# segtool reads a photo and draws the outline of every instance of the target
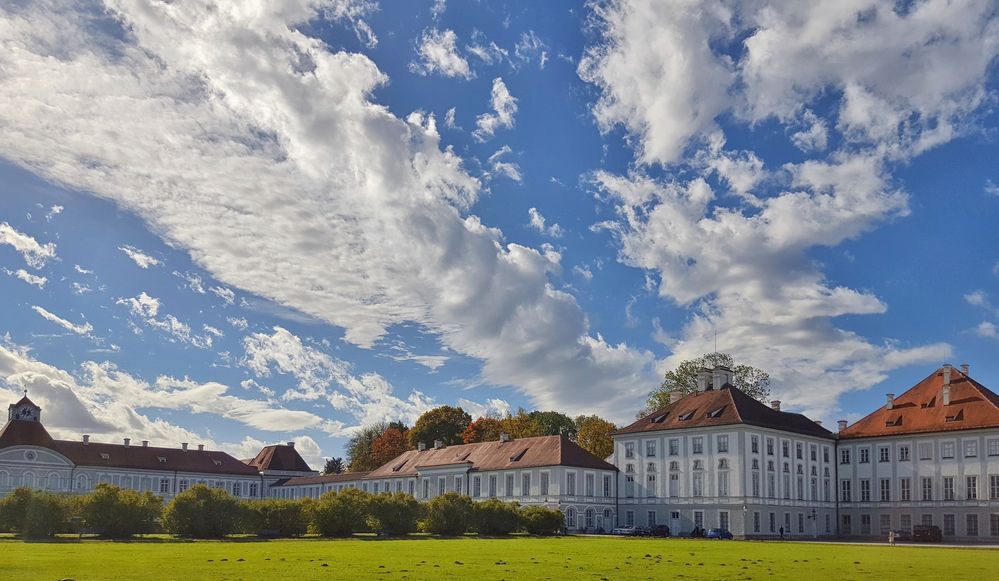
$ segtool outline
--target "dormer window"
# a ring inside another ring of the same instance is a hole
[[[921,407],[924,409],[934,407],[935,403],[935,395],[932,399],[925,403],[921,404]]]
[[[707,418],[718,418],[724,411],[726,406],[722,406],[722,407],[712,411],[707,414]]]
[[[946,422],[954,422],[961,421],[964,419],[963,408],[955,414],[946,416]]]
[[[166,463],[167,460],[166,457],[160,456],[157,457],[159,463]]]
[[[650,423],[659,424],[664,422],[668,414],[669,413],[663,413],[663,414],[656,416],[652,418]]]
[[[681,421],[686,421],[691,419],[694,415],[696,411],[697,410],[691,410],[691,411],[684,413],[677,418]]]
[[[110,454],[108,453],[100,453],[100,455],[101,459],[105,460],[109,460],[110,458]]]
[[[407,461],[408,460],[404,460],[395,465],[392,469],[392,471],[397,472],[401,470],[405,465]]]
[[[217,459],[214,459],[213,462],[215,466],[220,467],[222,466],[222,461]]]
[[[902,416],[897,417],[886,421],[885,424],[886,427],[897,427],[902,425]]]
[[[512,462],[516,462],[522,459],[523,457],[526,453],[528,449],[529,448],[525,448],[516,454],[510,457],[510,461]]]

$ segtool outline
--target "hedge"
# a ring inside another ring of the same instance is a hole
[[[470,527],[473,511],[473,502],[469,497],[460,495],[454,492],[448,492],[430,500],[426,505],[426,514],[420,529],[428,533],[452,536],[463,535]]]
[[[105,538],[125,538],[138,534],[145,534],[155,532],[163,507],[161,498],[147,491],[142,493],[122,488],[105,483],[101,483],[90,493],[82,498],[80,510],[85,528]]]
[[[565,525],[565,518],[562,512],[556,509],[547,508],[539,506],[529,506],[523,508],[520,512],[524,527],[528,533],[536,535],[541,535],[545,536],[556,535],[564,531]]]
[[[506,535],[521,530],[523,526],[519,505],[514,502],[509,503],[494,499],[489,499],[474,504],[472,514],[472,528],[482,535]]]
[[[354,533],[368,530],[368,519],[372,495],[357,489],[349,488],[342,491],[333,491],[323,494],[315,504],[313,511],[312,526],[313,532],[328,537],[346,537]]]
[[[246,519],[243,505],[235,498],[223,490],[208,487],[202,484],[197,484],[173,497],[163,513],[163,522],[167,531],[179,536],[198,538],[220,538],[241,531]]]

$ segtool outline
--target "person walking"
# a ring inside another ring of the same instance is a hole
[[[888,534],[888,541],[890,546],[895,546],[896,542],[896,535],[894,530],[890,530]]]
[[[780,540],[784,540],[784,527],[782,526],[779,528]]]

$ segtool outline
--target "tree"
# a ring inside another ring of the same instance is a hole
[[[368,493],[354,488],[349,488],[341,491],[331,491],[322,495],[314,506],[312,526],[318,534],[328,537],[346,537],[358,532],[366,530],[372,496]]]
[[[373,470],[381,465],[374,460],[371,449],[374,440],[383,434],[388,427],[385,423],[364,427],[350,438],[347,447],[347,463],[349,472],[364,472]]]
[[[337,457],[333,457],[331,458],[326,458],[324,467],[322,473],[323,475],[338,474],[345,472],[345,466],[343,458]]]
[[[521,407],[516,414],[512,415],[508,414],[501,422],[504,432],[514,438],[523,438],[541,436],[546,435],[543,427],[537,418],[533,417]]]
[[[66,509],[65,497],[60,497],[50,493],[22,487],[15,490],[0,501],[0,528],[14,532],[26,539],[40,539],[48,537],[66,528]]]
[[[422,505],[410,494],[401,493],[374,495],[371,500],[369,510],[371,528],[386,536],[402,536],[416,531],[418,521],[423,511]]]
[[[733,357],[726,353],[710,353],[697,358],[683,361],[674,369],[666,372],[663,384],[650,393],[644,408],[636,415],[640,418],[669,405],[669,392],[678,391],[685,395],[697,391],[697,373],[702,368],[712,369],[717,366],[727,367],[734,372],[734,386],[750,396],[764,403],[768,402],[770,394],[770,376],[766,371],[747,365],[736,365]]]
[[[562,413],[555,411],[533,411],[527,414],[539,424],[543,435],[565,435],[574,441],[577,436],[578,429],[572,418]]]
[[[170,532],[180,536],[196,538],[221,538],[236,532],[245,521],[243,510],[239,501],[222,489],[210,488],[202,484],[197,484],[173,497],[163,512],[164,527]]]
[[[534,506],[527,506],[521,509],[521,518],[525,529],[529,534],[549,536],[557,534],[563,530],[565,525],[565,518],[560,510],[536,505]]]
[[[372,462],[379,466],[384,465],[405,452],[409,449],[408,443],[405,432],[399,430],[398,428],[391,427],[382,432],[384,433],[374,440],[371,445],[371,456]]]
[[[431,446],[435,440],[440,440],[446,445],[462,443],[461,435],[468,427],[471,422],[471,416],[461,408],[446,405],[429,410],[420,416],[413,428],[408,433],[408,439],[411,447],[416,448],[421,442]]]
[[[433,498],[426,505],[426,515],[422,525],[422,530],[428,533],[451,536],[463,535],[467,530],[473,514],[473,503],[469,497],[460,495],[454,492],[446,492],[445,494]]]
[[[522,525],[519,505],[514,502],[507,503],[494,498],[473,504],[473,528],[479,533],[485,535],[507,535],[520,529]]]
[[[465,444],[478,443],[499,440],[500,434],[503,430],[501,421],[495,418],[482,417],[469,424],[468,428],[461,434],[462,439]]]
[[[311,499],[292,500],[288,499],[263,499],[257,500],[243,501],[246,518],[246,532],[254,533],[261,536],[277,536],[284,537],[299,536],[306,533],[309,522],[309,514],[311,506]]]
[[[613,451],[612,433],[617,429],[616,425],[596,415],[579,415],[575,421],[578,433],[577,443],[584,449],[595,456],[603,459],[609,457]]]
[[[146,534],[154,531],[162,510],[162,499],[148,491],[142,493],[132,490],[123,489],[106,483],[100,483],[93,491],[85,496],[82,503],[82,516],[87,528],[106,538],[126,538],[136,534]]]

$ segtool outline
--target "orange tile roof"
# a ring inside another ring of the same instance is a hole
[[[774,410],[773,408],[758,401],[733,386],[727,384],[720,389],[690,393],[679,400],[638,420],[614,433],[619,434],[639,433],[700,427],[746,424],[825,438],[833,438],[833,434],[812,420],[801,414]]]
[[[965,430],[999,427],[999,396],[956,368],[951,368],[951,384],[950,405],[943,406],[943,368],[940,368],[895,399],[891,410],[884,406],[839,432],[839,438],[844,439]]]
[[[278,482],[277,485],[285,486],[298,485],[306,485],[325,484],[343,482],[347,482],[364,479],[369,473],[367,472],[345,472],[343,473],[311,476],[295,477],[290,478]]]
[[[270,445],[265,447],[252,459],[245,463],[261,471],[281,471],[314,472],[293,446],[285,445]]]

